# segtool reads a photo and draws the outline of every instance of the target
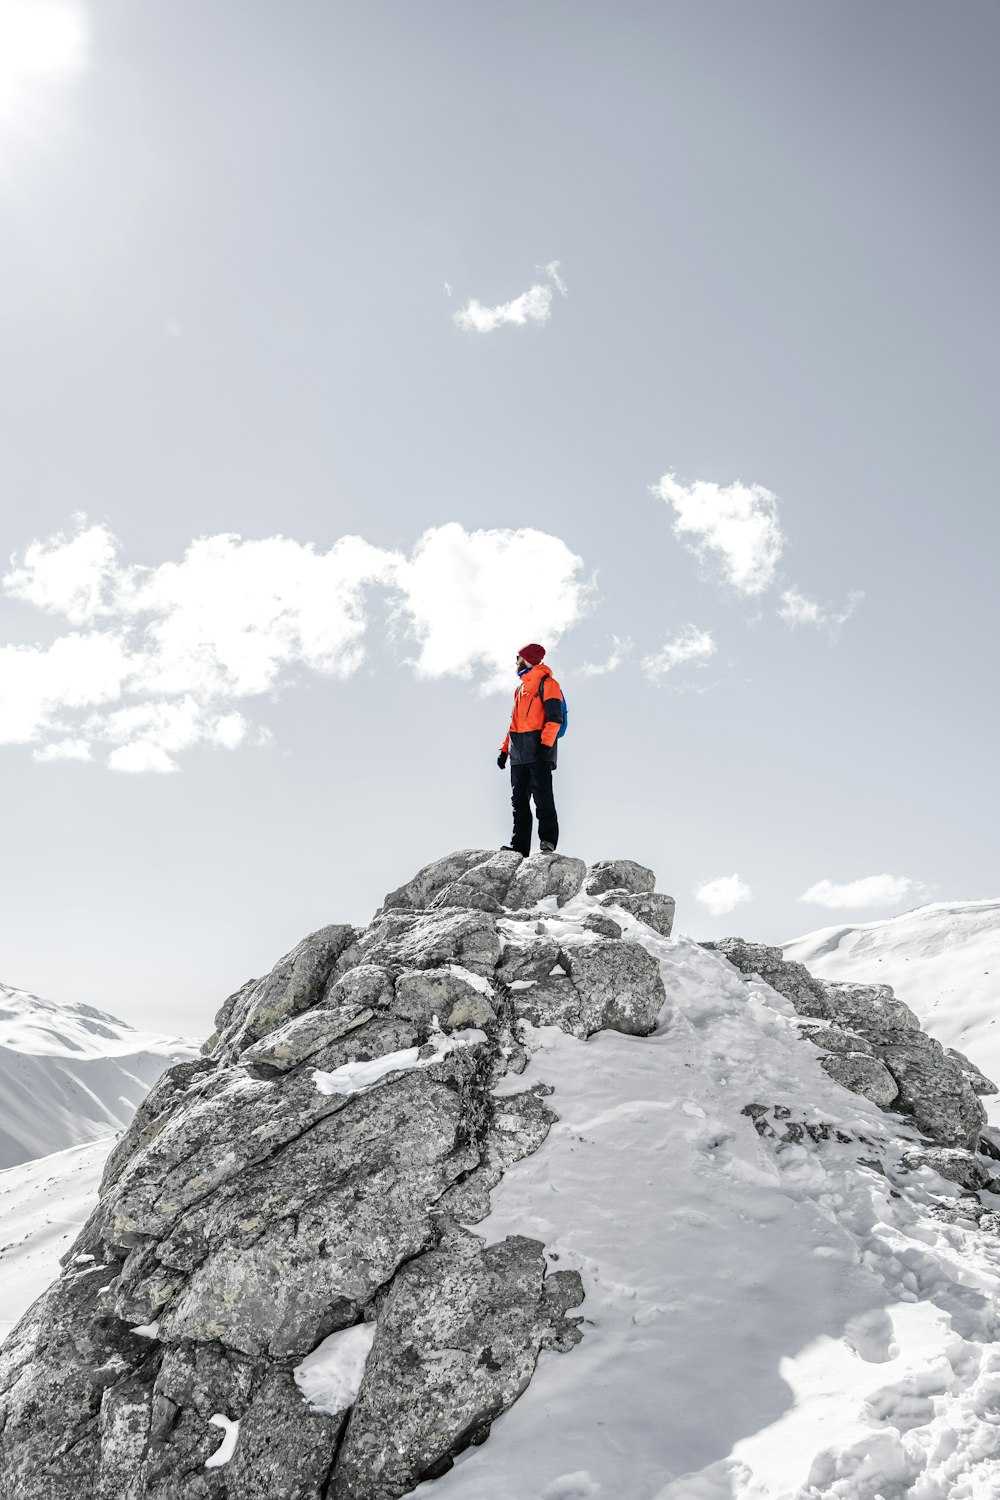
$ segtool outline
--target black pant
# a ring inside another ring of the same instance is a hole
[[[532,832],[532,814],[530,798],[534,798],[539,840],[556,846],[558,842],[558,823],[552,785],[552,768],[550,762],[539,760],[525,764],[510,764],[511,774],[513,821],[512,847],[527,857],[530,851]]]

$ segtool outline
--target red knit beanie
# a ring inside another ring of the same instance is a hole
[[[545,648],[537,643],[530,643],[520,648],[518,654],[532,666],[537,665],[541,662],[545,655]]]

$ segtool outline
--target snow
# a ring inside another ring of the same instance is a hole
[[[204,1467],[210,1469],[224,1466],[229,1462],[234,1453],[239,1433],[239,1421],[231,1420],[222,1414],[214,1414],[209,1420],[209,1424],[220,1428],[224,1431],[223,1440],[218,1449],[206,1461]]]
[[[376,1333],[376,1323],[361,1323],[331,1334],[293,1370],[293,1377],[307,1403],[316,1410],[334,1416],[352,1405],[359,1391],[366,1364]]]
[[[486,1040],[486,1034],[480,1030],[472,1028],[446,1035],[437,1028],[432,1033],[428,1042],[433,1051],[422,1056],[423,1049],[416,1046],[387,1054],[369,1061],[351,1061],[330,1072],[313,1069],[313,1077],[317,1091],[323,1095],[349,1094],[365,1091],[390,1073],[431,1066],[452,1051],[458,1048]]]
[[[0,1171],[0,1343],[27,1309],[59,1272],[59,1257],[67,1250],[95,1204],[105,1160],[114,1141],[108,1137]],[[79,1256],[75,1263],[92,1263],[92,1256]]]
[[[450,1473],[412,1493],[433,1500],[793,1500],[987,1500],[1000,1491],[997,1413],[1000,1392],[1000,1239],[932,1218],[928,1210],[957,1190],[928,1170],[905,1177],[900,1164],[909,1127],[835,1084],[820,1068],[817,1053],[799,1038],[791,1005],[758,980],[745,983],[723,959],[683,937],[666,941],[623,912],[621,925],[659,958],[668,999],[656,1034],[644,1040],[604,1031],[584,1043],[553,1028],[532,1029],[527,1072],[496,1090],[509,1095],[544,1080],[556,1088],[546,1102],[559,1116],[542,1148],[509,1170],[492,1195],[492,1215],[472,1230],[490,1242],[521,1233],[543,1241],[552,1270],[578,1269],[586,1289],[582,1343],[569,1354],[544,1353],[522,1399],[494,1424],[488,1444],[463,1453]],[[741,1108],[750,1102],[787,1107],[793,1120],[833,1124],[850,1138],[781,1145],[761,1140]],[[579,932],[579,919],[596,903],[581,897],[544,921],[552,935]],[[886,1176],[858,1159],[881,1159]]]
[[[198,1055],[197,1042],[139,1031],[88,1005],[60,1005],[0,984],[0,1168],[12,1166],[123,1129],[157,1077],[169,1064]]]
[[[805,964],[809,971],[826,980],[885,982],[913,1009],[930,1035],[968,1055],[986,1075],[1000,1084],[1000,899],[974,902],[945,902],[926,905],[894,917],[863,924],[828,927],[784,943],[785,955]],[[993,1123],[1000,1124],[1000,1095],[983,1099]]]
[[[135,1334],[142,1337],[153,1340],[158,1339],[159,1333],[159,1323],[158,1320],[146,1325],[139,1325],[132,1327],[130,1331]]]
[[[494,992],[493,987],[485,977],[478,975],[458,964],[450,963],[448,967],[450,972],[455,976],[461,979],[476,990],[489,998],[493,998]]]

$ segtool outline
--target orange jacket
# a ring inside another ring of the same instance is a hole
[[[513,764],[555,759],[555,744],[562,721],[562,691],[546,663],[541,663],[525,672],[515,693],[509,729],[501,748],[502,752],[508,754]]]

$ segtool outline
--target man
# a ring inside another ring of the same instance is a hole
[[[556,742],[563,719],[563,697],[559,684],[543,661],[545,649],[537,643],[529,643],[518,651],[516,664],[520,682],[515,694],[510,727],[497,759],[498,766],[502,771],[510,758],[513,816],[513,832],[510,844],[503,846],[527,856],[530,852],[532,829],[531,798],[534,802],[541,852],[554,852],[558,841],[558,823],[552,788],[552,773],[556,766]]]

